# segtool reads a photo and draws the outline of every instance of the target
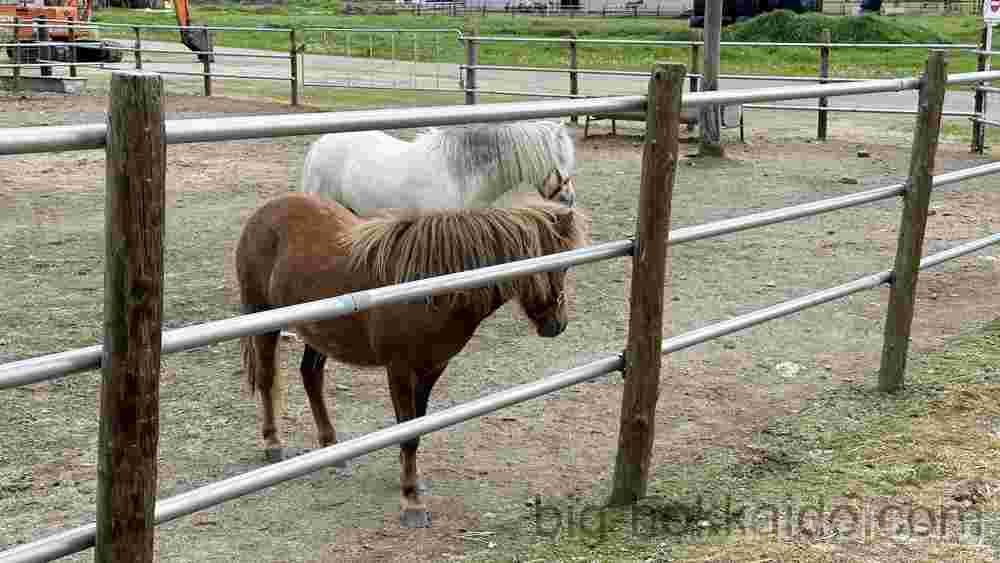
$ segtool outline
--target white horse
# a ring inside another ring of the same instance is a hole
[[[324,135],[311,146],[305,159],[301,185],[302,191],[336,201],[361,216],[370,216],[384,208],[413,208],[420,209],[485,207],[523,182],[535,186],[541,196],[571,206],[575,203],[575,153],[573,141],[562,124],[546,121],[523,121],[518,122],[436,128],[418,135],[413,142],[407,142],[380,132],[355,132]]]

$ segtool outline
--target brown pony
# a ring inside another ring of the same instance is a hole
[[[454,209],[418,212],[394,210],[372,219],[361,219],[337,203],[308,195],[290,194],[266,203],[247,220],[235,253],[243,312],[256,312],[412,280],[574,249],[586,243],[586,217],[579,211],[535,197],[531,203],[514,208]],[[461,351],[481,322],[512,298],[518,301],[541,337],[556,337],[567,327],[564,270],[523,277],[484,288],[448,294],[415,303],[386,306],[331,320],[303,323],[291,327],[306,343],[300,370],[322,447],[336,443],[336,435],[323,398],[324,367],[327,356],[348,364],[386,367],[396,420],[402,422],[425,415],[431,390],[452,357]],[[269,460],[282,459],[282,449],[275,418],[277,400],[284,392],[284,380],[276,377],[278,331],[242,339],[242,355],[250,386],[260,392],[261,430]],[[405,527],[429,527],[431,518],[419,496],[416,457],[418,438],[401,444],[401,524]]]

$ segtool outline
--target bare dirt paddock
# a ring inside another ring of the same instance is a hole
[[[545,540],[535,533],[534,498],[551,505],[598,502],[606,496],[616,446],[621,375],[614,375],[424,438],[418,463],[429,483],[433,528],[406,532],[398,528],[398,462],[395,448],[353,461],[350,475],[324,471],[161,527],[157,538],[160,561],[423,561],[468,555],[506,557],[517,547]],[[758,433],[832,388],[872,388],[877,369],[887,290],[865,293],[670,356],[662,381],[653,465],[656,492],[684,487],[684,474],[715,475],[770,465],[753,444]],[[104,154],[86,151],[0,158],[0,299],[3,303],[0,362],[92,344],[102,336]],[[894,252],[900,202],[888,202],[672,248],[668,334],[676,334],[889,267]],[[730,144],[726,160],[685,159],[678,173],[672,224],[686,226],[894,183],[906,176],[912,118],[835,120],[829,143],[807,142],[813,118],[756,111],[749,119],[754,134],[746,145]],[[231,257],[243,218],[267,198],[297,188],[299,170],[309,138],[169,146],[165,317],[169,328],[230,316],[238,312]],[[0,426],[0,550],[93,520],[95,508],[98,374],[87,373],[3,393]],[[620,351],[625,339],[629,262],[623,259],[576,268],[571,325],[559,339],[539,339],[512,305],[485,323],[433,391],[432,411]],[[236,342],[167,357],[161,386],[160,498],[263,466],[252,400],[243,392]],[[914,330],[914,358],[1000,316],[1000,265],[995,248],[922,274]],[[641,157],[638,136],[578,138],[578,202],[593,215],[594,242],[628,237],[634,226]],[[940,250],[1000,230],[1000,191],[989,177],[935,191],[927,239],[927,251]],[[335,406],[337,428],[347,439],[394,423],[382,371],[331,365],[326,393]],[[0,127],[100,121],[107,103],[103,97],[1,99]],[[284,424],[289,446],[314,447],[313,423],[294,370],[302,350],[292,341],[283,342],[292,385]],[[171,118],[230,113],[281,113],[286,105],[172,96],[167,107]],[[970,156],[964,142],[940,145],[938,171],[961,169],[989,160]],[[92,560],[88,551],[73,559]]]

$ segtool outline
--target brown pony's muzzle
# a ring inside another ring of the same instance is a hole
[[[567,324],[566,322],[562,322],[555,318],[550,318],[538,326],[538,334],[542,337],[555,337],[560,335],[566,328]]]

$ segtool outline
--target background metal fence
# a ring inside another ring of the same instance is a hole
[[[291,105],[299,105],[306,88],[350,88],[448,92],[464,92],[467,104],[477,103],[481,93],[522,97],[571,98],[620,95],[642,90],[645,72],[580,66],[580,49],[644,47],[678,48],[688,51],[689,92],[699,91],[702,40],[679,41],[481,36],[447,28],[424,29],[303,27],[292,28],[207,26],[212,33],[268,32],[288,35],[288,47],[286,53],[266,53],[235,49],[217,49],[211,53],[221,60],[191,63],[191,56],[205,53],[149,45],[150,34],[177,33],[181,27],[164,25],[86,24],[51,21],[48,25],[72,26],[116,36],[132,35],[132,44],[116,48],[132,55],[132,61],[115,64],[71,63],[3,64],[0,69],[11,69],[14,88],[30,69],[39,69],[43,76],[51,76],[53,68],[67,68],[71,79],[77,76],[77,67],[85,66],[111,70],[126,68],[151,69],[161,74],[201,78],[201,89],[206,97],[213,94],[213,81],[221,79],[258,80],[288,82]],[[814,42],[721,42],[722,49],[808,49],[816,51],[816,75],[812,77],[721,73],[718,78],[744,81],[836,83],[869,79],[864,77],[831,76],[830,69],[840,49],[946,49],[960,56],[975,56],[977,71],[989,70],[991,53],[985,51],[985,33],[977,44],[835,43],[824,33]],[[480,64],[482,45],[499,42],[566,46],[565,67]],[[818,99],[816,106],[744,104],[743,110],[817,111],[817,138],[826,139],[830,113],[915,114],[914,107],[831,107],[826,99]],[[985,128],[997,122],[988,118],[988,95],[997,92],[984,84],[972,85],[973,111],[948,111],[944,116],[967,119],[971,122],[971,147],[976,153],[984,152]],[[538,85],[541,76],[562,73],[568,78],[561,89]],[[232,67],[239,62],[241,68],[256,60],[267,68],[251,72]],[[336,58],[327,64],[309,56],[315,52]],[[11,41],[0,46],[17,50],[28,48]],[[19,24],[40,29],[47,27],[36,22]],[[282,61],[287,73],[270,63]],[[49,42],[52,47],[65,47],[69,44]],[[519,87],[509,87],[511,81],[524,83]],[[617,78],[636,79],[632,81],[608,81]],[[0,24],[2,30],[18,24]]]
[[[933,52],[924,77],[738,91],[696,92],[678,100],[685,72],[681,65],[657,66],[647,96],[563,100],[397,110],[393,109],[284,116],[239,117],[162,121],[162,134],[152,137],[132,130],[142,143],[160,151],[170,144],[526,119],[617,112],[645,112],[653,130],[647,134],[643,166],[661,166],[660,173],[644,171],[639,206],[639,227],[634,239],[608,242],[584,249],[346,295],[164,332],[157,355],[275,330],[299,322],[328,319],[379,306],[489,284],[501,280],[633,254],[632,303],[663,304],[663,282],[642,269],[665,258],[650,254],[652,249],[824,213],[900,196],[904,201],[896,261],[894,268],[667,339],[662,339],[662,314],[643,332],[630,330],[624,354],[615,354],[574,369],[219,482],[159,502],[149,516],[149,535],[153,526],[343,461],[617,370],[628,370],[622,410],[622,437],[630,417],[651,415],[637,412],[628,400],[642,389],[655,391],[659,375],[659,356],[886,283],[892,285],[879,388],[891,392],[901,386],[918,271],[1000,242],[999,233],[920,259],[931,187],[1000,172],[1000,162],[932,177],[945,85],[986,82],[1000,79],[1000,71],[946,75],[944,52]],[[680,111],[707,105],[773,101],[919,89],[921,101],[907,183],[667,232],[670,216],[658,216],[650,209],[670,209],[664,202],[672,189]],[[111,119],[105,124],[0,130],[0,155],[105,148],[109,159],[120,158],[108,140],[128,137],[121,120]],[[71,373],[101,367],[107,377],[115,377],[114,366],[101,363],[107,351],[100,345],[0,365],[0,389],[66,376]],[[53,535],[0,553],[0,562],[43,561],[94,546],[98,525],[89,525]],[[115,73],[114,82],[163,86],[155,73]],[[135,197],[108,180],[109,198]],[[629,494],[639,494],[645,487],[644,478],[626,483]],[[150,507],[156,483],[137,498]],[[102,487],[117,487],[107,471],[101,471]],[[112,111],[128,112],[128,105],[113,97]],[[632,456],[623,467],[643,463],[641,457]],[[110,515],[98,509],[99,522]],[[156,247],[132,250],[156,253]],[[129,185],[128,178],[118,178],[119,185]],[[649,357],[650,342],[658,352]],[[108,211],[109,227],[116,218]]]

